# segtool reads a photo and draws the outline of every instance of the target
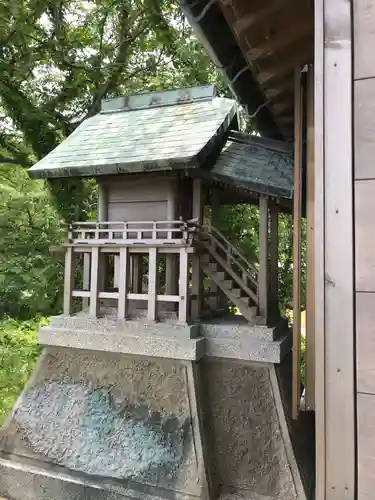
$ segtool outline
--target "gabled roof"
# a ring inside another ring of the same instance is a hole
[[[216,148],[220,150],[225,140],[224,136],[237,112],[237,105],[234,100],[216,97],[213,85],[188,89],[184,89],[119,98],[103,102],[100,114],[86,120],[66,139],[56,148],[29,170],[30,175],[35,178],[74,177],[108,175],[136,172],[193,168],[199,167],[203,160]]]
[[[209,173],[209,177],[214,180],[229,184],[262,194],[291,199],[293,195],[293,152],[289,145],[282,142],[237,132],[230,132],[229,139],[225,145],[216,163]]]

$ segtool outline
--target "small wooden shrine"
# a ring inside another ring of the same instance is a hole
[[[151,321],[175,317],[180,322],[198,321],[212,312],[228,313],[228,303],[233,304],[251,324],[267,324],[277,317],[277,219],[279,210],[290,209],[292,193],[292,156],[289,145],[237,132],[237,106],[234,100],[216,97],[214,87],[206,87],[147,94],[105,101],[99,114],[85,121],[63,144],[29,170],[32,177],[45,178],[75,176],[95,176],[98,186],[97,222],[76,222],[71,225],[65,246],[65,271],[64,314],[77,313],[76,298],[81,298],[82,308],[91,316],[97,317],[114,307],[119,319],[130,319],[143,314]],[[249,262],[216,227],[221,204],[257,203],[260,210],[260,262]],[[211,218],[204,217],[204,207],[211,207]],[[83,271],[75,272],[75,263],[83,263]],[[204,275],[211,284],[203,288]],[[80,284],[75,281],[77,274],[82,278]]]

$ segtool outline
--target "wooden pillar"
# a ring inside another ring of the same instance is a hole
[[[64,294],[63,311],[64,315],[71,315],[73,312],[73,307],[72,300],[73,302],[72,292],[74,287],[75,267],[75,256],[72,247],[67,247],[65,251],[65,257],[64,280]]]
[[[301,83],[301,71],[299,67],[295,69],[295,81],[294,86],[295,90],[294,113],[294,185],[293,208],[293,369],[292,392],[292,418],[297,419],[299,410],[301,392],[300,371],[301,335],[301,234],[302,212],[302,130],[303,108],[303,89]]]
[[[100,307],[99,292],[101,290],[100,286],[102,269],[100,267],[100,256],[99,247],[93,247],[91,255],[91,272],[90,295],[90,316],[96,317],[98,316]]]
[[[128,312],[128,302],[127,298],[129,278],[130,277],[129,258],[129,251],[127,247],[123,247],[120,249],[119,264],[119,281],[118,286],[119,292],[118,307],[118,319],[126,319]]]
[[[195,297],[191,305],[191,309],[192,319],[198,320],[201,314],[202,298],[202,274],[198,254],[192,254],[192,292]],[[193,179],[193,210],[192,214],[193,218],[198,218],[200,223],[203,223],[203,196],[202,181],[199,179]],[[180,253],[180,287],[182,282],[185,288],[185,282],[188,278],[188,264],[183,262],[181,264],[181,259],[187,259],[187,253],[186,256]],[[186,276],[181,276],[181,272],[187,272]],[[180,308],[185,307],[180,304]],[[188,287],[186,290],[186,295],[187,293]],[[180,320],[185,322],[186,320]],[[185,264],[186,266],[186,271],[185,270]]]
[[[188,294],[188,255],[186,248],[181,248],[180,251],[179,279],[179,307],[178,316],[179,322],[186,323],[188,320],[188,311],[189,307]]]
[[[278,295],[278,225],[279,207],[274,204],[270,206],[270,243],[269,247],[270,263],[269,290],[269,306],[270,314],[273,320],[277,320],[279,316]]]
[[[156,311],[157,303],[156,297],[157,291],[157,248],[155,247],[149,249],[149,261],[148,284],[148,314],[147,316],[149,321],[156,321],[157,317],[157,309]]]
[[[258,285],[259,291],[259,310],[264,324],[267,324],[268,318],[268,231],[269,227],[268,206],[268,197],[262,194],[259,201],[259,281]]]
[[[90,272],[91,258],[91,254],[87,252],[84,252],[83,257],[83,289],[85,290],[89,290],[90,288]],[[87,297],[83,297],[82,302],[82,309],[87,309],[89,306],[89,300]]]
[[[174,254],[166,254],[166,294],[171,295],[177,294],[177,278],[178,274],[177,261],[177,256]],[[171,182],[169,188],[167,204],[167,220],[176,220],[176,184]],[[176,236],[173,232],[172,237]]]

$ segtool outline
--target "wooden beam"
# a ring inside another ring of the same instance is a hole
[[[249,30],[253,26],[260,23],[268,18],[276,12],[280,11],[284,5],[288,4],[288,0],[272,0],[266,3],[264,7],[253,11],[237,20],[233,25],[233,29],[237,36],[241,37],[245,31]]]
[[[268,316],[268,231],[269,227],[268,208],[268,197],[261,194],[259,202],[259,276],[258,280],[259,294],[259,306],[260,314],[264,323],[267,324]]]
[[[307,90],[307,175],[306,181],[307,189],[307,198],[306,221],[307,230],[306,253],[306,266],[307,270],[306,277],[306,352],[305,401],[307,410],[314,410],[315,404],[315,329],[314,321],[315,309],[315,290],[314,281],[315,275],[314,260],[314,202],[315,198],[314,183],[314,72],[311,66],[308,71]]]
[[[352,3],[345,0],[324,0],[324,170],[325,276],[325,411],[326,461],[326,498],[333,500],[357,498],[356,483],[356,441],[355,356],[354,297],[353,212],[353,167],[352,86]]]
[[[303,90],[301,84],[301,71],[298,66],[295,71],[295,111],[294,122],[295,126],[294,139],[295,150],[294,153],[294,187],[293,210],[293,368],[292,391],[292,418],[297,420],[300,403],[300,377],[301,323],[301,233],[302,211],[302,130],[303,108]]]

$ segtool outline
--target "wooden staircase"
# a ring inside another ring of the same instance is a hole
[[[203,272],[223,291],[226,296],[239,310],[242,315],[251,323],[259,322],[258,311],[258,298],[257,269],[253,264],[248,262],[246,258],[226,239],[222,233],[212,226],[201,226],[198,233],[198,242],[200,247],[201,253],[200,261]]]

